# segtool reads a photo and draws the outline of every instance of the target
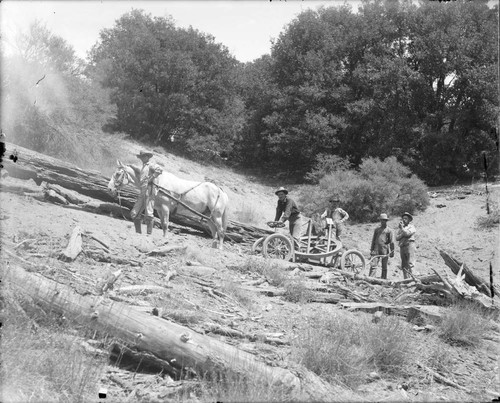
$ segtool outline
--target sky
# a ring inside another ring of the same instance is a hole
[[[284,28],[289,23],[300,13],[308,9],[316,10],[320,6],[339,6],[348,2],[356,12],[361,0],[329,0],[279,1],[257,0],[251,1],[233,0],[215,1],[211,0],[199,1],[162,1],[158,0],[140,1],[129,0],[51,1],[2,0],[0,4],[0,21],[4,49],[8,52],[17,32],[25,30],[36,19],[44,23],[50,31],[66,40],[75,50],[78,57],[85,58],[88,52],[98,39],[100,30],[113,27],[116,20],[133,8],[142,9],[153,16],[162,17],[172,16],[176,26],[186,28],[190,26],[215,37],[215,41],[226,46],[234,57],[241,62],[250,62],[271,51],[271,39],[277,38]]]

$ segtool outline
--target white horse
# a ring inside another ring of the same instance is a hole
[[[158,211],[162,226],[164,237],[168,228],[170,214],[184,215],[192,218],[193,216],[206,222],[209,228],[215,245],[219,239],[219,249],[222,249],[223,242],[227,226],[228,196],[222,189],[210,182],[198,182],[181,179],[170,173],[163,171],[161,175],[157,177],[158,192],[155,198],[154,208]],[[108,189],[113,195],[117,194],[122,187],[131,182],[140,189],[140,167],[133,165],[125,165],[117,160],[118,168],[112,176],[108,184]],[[208,217],[205,220],[201,215]]]

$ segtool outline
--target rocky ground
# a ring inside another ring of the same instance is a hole
[[[152,236],[135,234],[132,223],[118,218],[102,216],[45,202],[41,190],[33,182],[2,178],[1,193],[2,259],[20,262],[12,254],[24,259],[23,265],[33,264],[44,268],[43,274],[80,292],[91,289],[114,270],[123,270],[113,292],[123,301],[146,311],[156,307],[166,319],[183,324],[196,331],[206,333],[260,356],[264,361],[278,365],[285,365],[290,355],[290,340],[307,317],[323,312],[326,316],[341,308],[339,304],[291,302],[280,296],[265,296],[259,289],[270,288],[262,275],[249,267],[264,264],[261,257],[252,254],[248,244],[226,243],[223,251],[211,248],[211,240],[200,232],[173,224],[166,239],[157,228]],[[415,216],[414,223],[417,229],[417,260],[416,271],[420,274],[432,273],[432,269],[447,270],[438,252],[443,248],[483,278],[489,279],[489,264],[493,264],[495,282],[499,278],[498,247],[498,228],[481,230],[476,227],[477,218],[486,214],[486,197],[484,185],[479,185],[431,191],[431,205],[425,212]],[[498,337],[485,341],[476,349],[460,347],[450,348],[449,357],[452,364],[448,377],[471,392],[438,383],[423,370],[416,368],[412,378],[394,376],[375,379],[350,391],[352,401],[437,401],[489,401],[500,388],[498,373]],[[230,195],[232,202],[232,219],[238,219],[246,213],[255,224],[264,227],[265,222],[273,218],[275,200],[273,189],[237,174],[203,170],[202,166],[186,168],[180,161],[169,160],[172,170],[178,174],[202,180],[208,178],[216,179]],[[137,374],[110,364],[100,383],[115,400],[162,399],[170,393],[154,374]],[[377,224],[347,225],[345,239],[346,247],[358,249],[367,257],[373,230]],[[65,247],[75,226],[79,226],[83,234],[83,251],[74,262],[62,262],[57,256]],[[391,302],[400,293],[377,286],[361,288],[345,279],[343,286],[362,295],[373,296],[384,302]],[[234,329],[245,335],[260,335],[258,341],[219,335],[210,331],[212,325]],[[95,254],[104,251],[128,261],[123,264],[95,261]],[[398,252],[390,264],[389,278],[395,280],[404,278],[398,267],[399,257]],[[183,248],[160,257],[150,252],[165,246],[179,246]],[[148,290],[147,286],[163,286],[169,292],[160,294]],[[115,292],[131,286],[144,286],[143,291]],[[321,279],[306,279],[307,285],[321,287]],[[388,225],[396,229],[399,218],[393,216]],[[207,289],[220,290],[222,296],[211,294]],[[490,190],[497,196],[497,187],[491,185]],[[313,268],[328,273],[328,268]]]

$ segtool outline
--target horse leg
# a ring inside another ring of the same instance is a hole
[[[213,222],[213,218],[209,220],[208,219],[207,224],[211,233],[211,235],[213,239],[212,246],[213,248],[217,248],[217,228],[214,221]]]
[[[219,241],[218,244],[218,249],[222,250],[223,248],[223,242],[225,235],[222,223],[222,221],[221,217],[212,217],[214,230],[213,235],[213,237],[216,243],[217,236]]]
[[[159,213],[163,232],[163,236],[166,237],[168,229],[169,221],[169,208],[164,205],[159,208]]]
[[[134,219],[134,224],[136,233],[141,234],[142,232],[141,225],[141,221],[140,219],[136,219],[135,221]]]

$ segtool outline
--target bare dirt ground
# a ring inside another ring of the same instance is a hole
[[[32,240],[17,248],[15,254],[30,262],[51,267],[43,274],[59,282],[73,286],[77,292],[92,286],[118,267],[124,271],[115,287],[134,285],[161,285],[171,290],[167,297],[153,294],[122,296],[124,301],[147,310],[157,306],[173,321],[179,321],[197,331],[206,331],[202,324],[209,322],[226,325],[245,333],[276,335],[289,341],[308,316],[322,312],[327,314],[341,308],[334,304],[289,302],[280,297],[270,297],[247,290],[248,304],[217,299],[203,291],[202,283],[228,290],[236,285],[244,287],[259,279],[259,274],[240,269],[258,261],[246,245],[226,243],[223,251],[211,248],[211,240],[202,233],[175,225],[171,226],[168,236],[163,238],[159,229],[155,229],[152,236],[134,234],[133,224],[124,220],[66,208],[44,201],[41,189],[33,183],[6,177],[0,183],[2,245],[13,247],[26,240]],[[414,223],[417,229],[417,273],[431,273],[433,268],[446,270],[438,249],[444,249],[485,279],[489,279],[489,263],[493,264],[495,282],[500,278],[498,259],[498,228],[483,230],[476,229],[476,218],[486,215],[484,185],[441,190],[435,193],[428,210],[415,216]],[[451,379],[473,391],[469,393],[436,382],[423,371],[417,369],[410,379],[395,376],[376,380],[352,390],[352,401],[488,401],[492,398],[491,391],[500,391],[498,343],[486,340],[480,349],[456,348],[449,350],[453,366]],[[231,202],[231,218],[238,220],[246,214],[254,224],[263,227],[266,221],[273,219],[276,200],[272,188],[235,173],[192,163],[187,167],[184,160],[170,156],[163,161],[170,171],[182,177],[197,180],[214,180],[229,194]],[[140,262],[140,266],[112,265],[95,261],[85,253],[101,246],[89,236],[83,236],[83,252],[74,262],[64,263],[56,257],[66,245],[73,228],[78,225],[84,234],[90,234],[108,244],[111,254]],[[240,340],[214,335],[219,338],[262,357],[267,362],[285,366],[290,353],[290,346]],[[346,246],[357,248],[367,257],[375,224],[347,225],[345,239]],[[118,369],[111,365],[101,381],[115,401],[121,401],[130,393],[109,379]],[[186,246],[186,252],[157,257],[144,253],[165,244]],[[397,252],[389,267],[389,279],[403,279],[402,272],[396,268],[400,258]],[[192,318],[185,324],[176,313],[183,310],[192,312]],[[169,270],[177,270],[178,275],[167,281],[164,274]],[[395,217],[389,221],[389,227],[396,228],[399,218]],[[498,200],[498,188],[491,185],[492,196]],[[155,382],[148,382],[152,398]],[[196,260],[201,266],[186,266]],[[132,384],[140,378],[128,377]],[[127,379],[126,371],[121,371],[122,378]],[[2,259],[12,259],[3,253]],[[132,157],[128,162],[137,163]]]

